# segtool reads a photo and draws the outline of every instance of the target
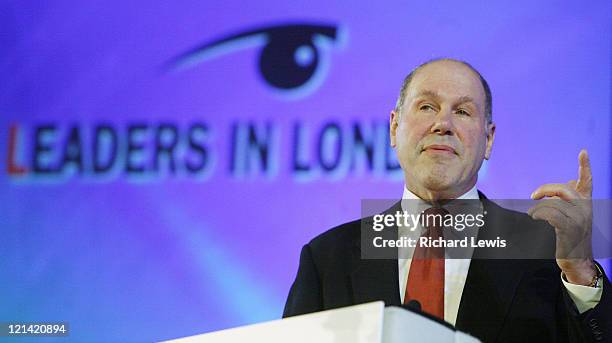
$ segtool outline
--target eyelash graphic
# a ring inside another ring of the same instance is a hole
[[[337,46],[344,42],[344,31],[333,25],[318,25],[302,23],[261,27],[230,35],[200,45],[174,58],[169,64],[169,68],[173,71],[179,71],[187,69],[213,58],[250,47],[262,46],[259,57],[258,64],[259,71],[266,83],[276,90],[282,93],[290,93],[298,96],[308,93],[316,88],[322,81],[329,65],[327,54],[321,52],[330,49],[334,44]]]

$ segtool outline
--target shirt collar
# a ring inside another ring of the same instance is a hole
[[[409,190],[405,185],[401,205],[402,211],[411,214],[421,213],[431,207],[431,204],[423,200]],[[477,205],[474,201],[463,202],[459,201],[453,206],[445,205],[445,209],[449,210],[450,213],[468,213],[472,212],[476,214],[483,211],[481,201],[477,201]],[[477,235],[477,230],[465,230],[461,231],[451,230],[444,230],[444,234],[445,238],[460,239],[470,235],[473,236]],[[425,228],[419,227],[419,229],[400,227],[397,235],[410,237],[414,238],[420,236]],[[468,191],[455,200],[480,200],[476,185]],[[466,252],[462,250],[460,256],[464,256]],[[469,250],[470,257],[472,250]]]
[[[405,184],[402,199],[402,205],[401,203],[402,210],[407,211],[411,213],[418,213],[432,206],[431,205],[417,196],[409,190]],[[472,188],[462,195],[457,198],[462,200],[466,199],[470,199],[474,200],[479,198],[480,200],[476,185],[475,184]],[[421,200],[419,201],[413,201],[415,200]]]
[[[472,188],[462,195],[457,198],[458,199],[479,199],[479,197],[476,185],[475,184]],[[405,184],[404,188],[403,197],[401,198],[405,199],[416,200],[421,199],[416,195],[408,190],[407,186]]]

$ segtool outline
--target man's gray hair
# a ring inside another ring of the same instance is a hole
[[[492,96],[490,88],[487,82],[477,69],[468,63],[467,62],[450,58],[437,58],[425,62],[421,64],[414,69],[404,78],[400,92],[394,111],[399,115],[406,99],[406,92],[415,74],[423,67],[432,63],[440,61],[451,61],[459,63],[467,67],[478,75],[485,94],[485,118],[487,119],[487,123],[492,123]]]

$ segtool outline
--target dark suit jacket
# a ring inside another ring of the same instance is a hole
[[[612,342],[612,303],[609,279],[604,275],[603,294],[599,304],[594,308],[580,315],[561,281],[559,269],[554,258],[546,259],[486,259],[487,251],[483,248],[475,248],[461,299],[455,327],[480,339],[484,342]],[[396,259],[361,259],[360,246],[361,221],[357,220],[334,228],[320,235],[304,246],[301,253],[298,273],[289,293],[283,315],[285,317],[381,300],[387,305],[399,306],[401,302],[398,281],[398,265]],[[488,200],[480,193],[486,211],[485,226],[479,233],[478,238],[496,237],[500,232],[511,241],[530,249],[529,243],[535,232],[551,238],[554,247],[554,231],[546,222],[533,220],[526,214],[507,210]],[[399,201],[393,208],[400,208]]]

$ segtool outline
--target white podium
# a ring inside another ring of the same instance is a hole
[[[418,314],[398,307],[384,307],[383,301],[369,303],[298,316],[198,335],[167,341],[173,343],[218,343],[261,342],[272,343],[279,342],[304,343],[308,342],[327,343],[353,343],[357,342],[370,343],[402,343],[413,342],[446,343],[454,342],[467,343],[480,342],[479,340],[462,332],[453,330]]]

